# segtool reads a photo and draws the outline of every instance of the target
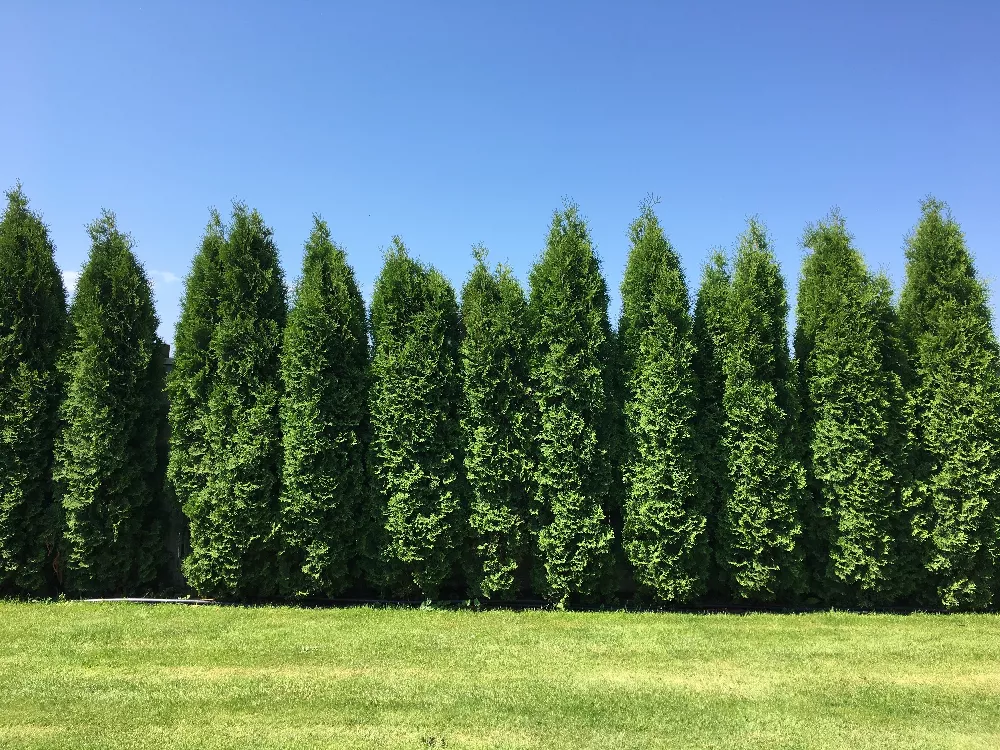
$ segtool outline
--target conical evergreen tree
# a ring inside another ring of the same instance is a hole
[[[181,396],[171,407],[176,437],[171,454],[171,474],[191,527],[191,553],[184,565],[189,584],[201,594],[242,599],[272,596],[279,590],[278,547],[281,442],[279,408],[281,388],[280,349],[286,314],[285,286],[271,232],[258,213],[236,203],[228,232],[214,216],[188,281],[184,312],[178,328],[175,371],[171,374],[171,393]]]
[[[40,595],[51,590],[58,535],[58,514],[52,491],[52,464],[62,386],[57,364],[67,328],[65,292],[46,227],[39,216],[29,210],[27,200],[19,185],[6,193],[7,206],[0,224],[0,594],[14,593]]]
[[[731,278],[726,255],[720,251],[714,251],[704,268],[695,304],[692,330],[695,347],[693,366],[699,391],[696,421],[699,449],[699,484],[705,496],[706,529],[710,551],[709,593],[722,594],[725,588],[718,575],[719,568],[715,561],[719,551],[719,533],[720,519],[726,505],[729,490],[728,455],[725,445],[726,427],[723,401],[725,380],[725,346],[727,313]]]
[[[366,499],[365,455],[368,425],[367,382],[368,357],[367,322],[363,300],[344,252],[331,241],[328,225],[317,217],[305,250],[302,275],[297,285],[284,336],[282,359],[284,390],[281,409],[284,455],[281,521],[288,590],[299,595],[338,595],[358,579],[361,554],[372,534]]]
[[[55,478],[64,516],[65,584],[69,592],[91,595],[123,594],[142,590],[154,581],[162,560],[162,530],[159,519],[148,511],[162,504],[157,444],[161,426],[164,379],[161,344],[156,333],[158,324],[148,278],[132,251],[132,239],[117,229],[114,215],[107,211],[88,228],[92,243],[90,255],[78,281],[70,312],[70,339],[63,363],[68,392],[62,406],[63,428],[56,446]]]
[[[693,366],[695,352],[687,286],[676,254],[663,232],[650,201],[629,229],[631,249],[621,288],[622,311],[618,332],[622,348],[627,397],[625,408],[631,442],[625,467],[626,502],[623,543],[640,585],[665,602],[687,602],[705,592],[708,571],[709,551],[706,530],[706,497],[698,483],[698,446],[695,420],[698,395]]]
[[[226,243],[224,226],[218,212],[213,210],[200,247],[185,282],[185,292],[175,332],[174,363],[167,379],[170,429],[169,438],[168,488],[183,511],[181,522],[182,536],[176,553],[190,552],[191,532],[188,518],[201,508],[211,466],[208,445],[208,401],[217,371],[216,358],[211,346],[212,336],[218,317],[218,301],[220,288],[219,259],[221,248]]]
[[[607,288],[584,221],[575,205],[568,205],[564,211],[555,213],[544,253],[531,272],[528,317],[531,336],[531,381],[535,399],[538,423],[535,452],[537,490],[533,506],[539,559],[536,586],[547,598],[561,606],[576,601],[595,600],[613,584],[614,536],[609,520],[610,467],[608,454],[612,379],[608,371],[611,354]]]
[[[797,302],[796,357],[802,373],[802,407],[810,493],[803,515],[808,552],[820,596],[827,601],[850,606],[888,605],[907,588],[901,556],[910,525],[899,523],[905,516],[902,492],[907,456],[907,424],[902,376],[897,367],[901,358],[898,326],[893,319],[890,286],[885,278],[872,278],[860,253],[854,248],[842,217],[835,212],[829,219],[808,228],[802,243],[809,251],[804,260]]]
[[[461,398],[461,374],[458,359],[459,329],[458,305],[451,285],[437,270],[423,266],[411,258],[398,236],[385,256],[383,269],[375,284],[371,312],[371,328],[374,346],[371,374],[370,408],[372,421],[371,476],[383,520],[383,583],[395,592],[437,598],[456,568],[464,540],[466,512],[462,482],[462,458],[459,413]]]
[[[485,597],[512,598],[524,587],[529,553],[528,502],[531,465],[530,459],[531,415],[528,386],[528,360],[525,294],[509,268],[500,264],[493,273],[486,266],[486,249],[475,249],[476,264],[462,291],[461,314],[464,334],[460,347],[465,404],[462,419],[466,471],[470,493],[470,524],[473,548],[472,590]]]
[[[910,387],[917,430],[914,495],[923,513],[916,530],[927,546],[927,565],[938,604],[950,609],[989,607],[995,600],[1000,539],[1000,379],[997,344],[985,285],[979,280],[961,229],[943,203],[930,197],[922,203],[922,219],[908,241],[906,280],[900,300],[900,317],[914,372]]]
[[[795,377],[788,351],[787,321],[788,309],[784,282],[763,225],[754,219],[740,238],[735,260],[727,313],[724,364],[724,406],[727,424],[724,445],[728,454],[729,490],[721,521],[719,559],[733,596],[750,601],[766,601],[800,592],[803,582],[800,512],[805,481],[804,470],[795,457]]]

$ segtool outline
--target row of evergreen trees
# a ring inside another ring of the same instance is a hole
[[[148,278],[132,252],[132,240],[117,228],[113,214],[106,212],[88,227],[92,247],[70,308],[46,228],[18,188],[7,193],[8,204],[0,226],[0,591],[43,595],[59,588],[81,595],[144,589],[170,576],[170,540],[178,534],[179,522],[164,490],[168,406],[164,391],[167,349],[157,337],[158,324]]]
[[[330,597],[363,592],[425,598],[469,594],[502,601],[535,593],[559,605],[604,604],[624,589],[649,602],[723,601],[986,608],[1000,595],[1000,370],[987,296],[957,225],[943,204],[930,198],[907,246],[907,279],[897,306],[887,278],[870,272],[837,213],[807,230],[791,352],[785,284],[763,225],[752,219],[731,257],[716,252],[707,264],[692,308],[683,269],[648,200],[631,226],[619,326],[609,325],[607,288],[584,221],[573,204],[555,213],[543,254],[531,272],[527,296],[507,266],[490,267],[482,247],[459,298],[445,277],[411,257],[397,237],[387,251],[368,314],[346,256],[317,217],[290,307],[272,235],[258,213],[237,203],[227,224],[214,212],[187,281],[169,377],[146,274],[108,212],[90,227],[92,250],[69,309],[46,229],[18,188],[10,192],[0,232],[0,583],[6,593],[117,594],[170,588],[181,537],[190,541],[182,572],[194,592],[223,598]]]

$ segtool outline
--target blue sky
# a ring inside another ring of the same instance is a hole
[[[1000,267],[1000,5],[994,2],[681,3],[91,3],[4,3],[0,11],[3,114],[0,118],[0,184],[22,181],[33,206],[48,222],[63,272],[77,272],[89,248],[84,226],[107,206],[137,241],[137,252],[154,280],[163,335],[171,338],[184,279],[213,205],[226,212],[235,197],[259,209],[274,233],[288,278],[296,277],[314,211],[325,216],[369,294],[390,237],[399,233],[414,254],[442,269],[459,288],[472,263],[470,247],[481,242],[525,279],[546,238],[551,212],[570,196],[588,218],[613,296],[613,317],[627,251],[626,229],[646,193],[661,197],[658,212],[694,287],[710,247],[731,247],[750,214],[759,214],[770,230],[790,288],[799,273],[802,228],[838,205],[870,264],[902,283],[904,237],[918,219],[920,198],[931,193],[948,202],[965,231],[982,275],[995,287]]]

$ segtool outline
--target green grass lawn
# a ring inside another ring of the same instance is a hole
[[[288,747],[489,748],[643,748],[647,747],[1000,748],[1000,616],[900,616],[831,614],[751,616],[599,613],[425,611],[368,609],[316,610],[122,605],[0,603],[0,748],[284,748]]]

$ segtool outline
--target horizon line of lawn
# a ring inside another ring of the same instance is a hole
[[[0,597],[0,603],[21,603],[56,604],[67,603],[143,605],[150,606],[230,607],[241,608],[281,608],[305,610],[333,610],[363,607],[377,609],[490,612],[499,611],[524,611],[598,613],[621,612],[651,614],[728,614],[736,616],[756,614],[793,615],[835,613],[866,615],[952,615],[971,614],[1000,615],[1000,608],[977,610],[956,610],[922,607],[883,607],[861,608],[832,605],[816,606],[774,605],[750,603],[742,604],[671,605],[663,604],[636,605],[629,603],[617,606],[580,606],[560,607],[541,600],[502,602],[485,602],[473,599],[410,600],[396,599],[355,599],[299,600],[277,599],[245,600],[221,600],[191,597],[164,598],[146,597],[72,598],[60,596],[48,598],[36,598]]]

